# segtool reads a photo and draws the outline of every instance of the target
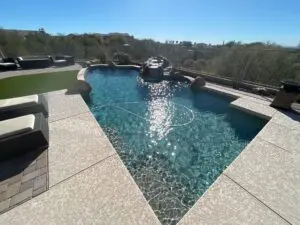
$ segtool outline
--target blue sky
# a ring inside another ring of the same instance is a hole
[[[18,0],[14,1],[1,1],[0,26],[4,28],[25,29],[36,29],[43,27],[48,33],[72,33],[95,32],[99,33],[118,32],[124,32],[129,33],[139,38],[152,38],[159,41],[170,40],[189,40],[216,44],[232,40],[245,42],[262,41],[269,41],[288,46],[297,46],[300,41],[300,0],[294,0],[204,0],[186,0],[180,1],[172,0],[109,0],[105,1],[99,0],[82,1],[58,0],[44,1],[30,0]]]

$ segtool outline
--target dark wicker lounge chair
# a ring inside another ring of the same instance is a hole
[[[291,109],[291,107],[292,103],[296,102],[300,94],[300,83],[294,81],[284,80],[286,81],[281,81],[282,86],[271,104],[271,106],[282,109]]]
[[[47,68],[53,66],[53,61],[51,57],[49,56],[37,57],[39,56],[33,56],[31,57],[18,57],[17,60],[19,64],[22,69],[36,69]]]
[[[30,151],[39,150],[43,150],[49,147],[49,134],[48,121],[41,112],[36,114],[32,114],[10,119],[4,121],[0,121],[0,161],[1,161],[24,154]]]
[[[32,114],[42,112],[46,118],[47,116],[48,118],[48,104],[44,96],[42,95],[30,95],[32,96],[27,96],[15,98],[7,99],[0,100],[0,121],[28,114]]]
[[[75,63],[74,57],[73,56],[65,55],[58,55],[55,57],[55,61],[54,62],[56,66],[67,66],[74,65]]]
[[[17,70],[17,68],[18,68],[16,64],[11,62],[0,62],[0,71],[4,71]]]

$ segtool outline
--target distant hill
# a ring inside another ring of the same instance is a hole
[[[189,41],[174,41],[162,43],[149,39],[137,39],[127,33],[118,33],[116,32],[107,34],[95,33],[73,34],[63,35],[65,34],[54,35],[47,33],[43,28],[36,31],[28,30],[0,29],[0,48],[6,57],[11,57],[31,55],[48,55],[65,54],[74,56],[78,59],[83,59],[85,60],[98,59],[102,64],[112,59],[115,53],[126,52],[134,61],[143,61],[152,56],[162,55],[168,58],[174,66],[182,67],[194,70],[207,72],[231,78],[237,81],[246,80],[250,81],[276,85],[283,79],[295,79],[300,81],[300,50],[296,48],[283,47],[272,43],[257,42],[244,44],[240,42],[233,41],[219,45],[208,45],[204,43],[193,43]]]
[[[26,30],[10,29],[1,29],[4,31],[8,33],[17,33],[22,36],[24,36],[35,33],[37,33],[40,31],[30,30]]]
[[[30,34],[36,34],[41,32],[45,32],[46,31],[42,28],[41,28],[37,30],[28,30],[10,29],[0,29],[8,33],[16,33],[22,36],[26,36]],[[102,33],[91,33],[79,34],[75,34],[71,33],[66,35],[64,33],[63,36],[74,35],[78,36],[83,35],[93,35],[105,37],[118,36],[131,37],[129,36],[132,36],[127,33],[111,32],[113,33],[106,33],[108,34]],[[62,35],[56,34],[51,34],[51,36],[60,36]]]

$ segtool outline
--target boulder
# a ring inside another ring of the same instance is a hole
[[[90,61],[86,61],[86,65],[87,67],[91,67],[91,63],[92,64]]]
[[[81,80],[77,80],[76,83],[67,90],[66,94],[79,94],[88,95],[92,89],[90,85],[91,84],[89,84],[85,81]]]
[[[191,87],[193,91],[197,91],[202,90],[202,87],[204,87],[206,83],[207,82],[203,79],[205,78],[200,77],[196,77],[198,78],[194,78],[196,79],[191,83]]]

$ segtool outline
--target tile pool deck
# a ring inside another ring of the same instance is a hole
[[[161,224],[106,136],[91,113],[80,95],[65,95],[63,90],[47,93],[49,105],[50,147],[48,151],[49,190],[16,207],[0,216],[0,224],[126,224]],[[221,175],[180,221],[178,224],[300,224],[300,147],[299,143],[300,131],[300,115],[286,114],[269,107],[270,101],[261,97],[211,84],[207,84],[208,89],[239,98],[232,102],[232,106],[268,119],[268,123],[243,151]]]

